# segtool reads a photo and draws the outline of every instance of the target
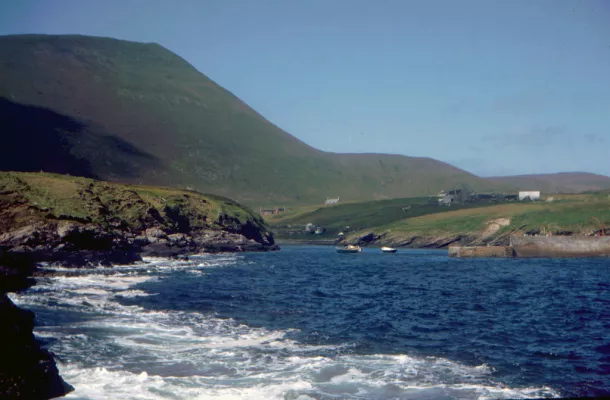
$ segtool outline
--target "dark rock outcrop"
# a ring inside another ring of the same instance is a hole
[[[380,238],[379,236],[372,232],[370,232],[362,235],[357,239],[356,244],[360,246],[364,246],[377,242]]]
[[[110,229],[91,224],[69,221],[50,221],[45,224],[34,224],[0,235],[0,250],[8,256],[28,262],[46,262],[71,267],[83,267],[101,265],[126,264],[141,260],[141,256],[155,256],[172,257],[184,254],[226,252],[261,251],[278,250],[270,234],[258,232],[250,238],[240,233],[215,229],[206,229],[185,233],[154,226],[138,231]]]
[[[0,252],[0,399],[49,399],[62,396],[74,389],[60,377],[52,353],[41,348],[33,336],[34,320],[34,314],[30,311],[18,309],[5,292],[21,290],[31,286],[34,282],[28,275],[34,267],[30,259],[21,254],[9,254]],[[7,263],[15,267],[7,266]]]
[[[23,269],[26,264],[30,266],[34,263],[41,262],[47,262],[72,267],[120,264],[132,263],[141,259],[138,253],[138,247],[129,242],[129,238],[114,231],[105,230],[95,225],[75,222],[62,222],[50,221],[46,223],[37,223],[23,227],[17,230],[6,232],[0,235],[0,249],[7,257],[22,260],[20,264],[8,263],[15,268]]]
[[[33,335],[34,317],[32,312],[20,309],[14,305],[4,292],[0,297],[0,355],[0,399],[48,399],[63,396],[74,389],[64,381],[60,376],[52,354],[46,350],[40,348]]]

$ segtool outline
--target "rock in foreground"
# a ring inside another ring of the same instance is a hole
[[[34,400],[55,398],[66,394],[73,390],[71,386],[65,383],[60,376],[54,360],[50,352],[40,348],[33,335],[34,317],[32,312],[17,308],[11,301],[6,294],[2,293],[0,299],[0,361],[0,399],[29,399]]]

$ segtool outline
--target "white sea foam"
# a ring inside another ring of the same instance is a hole
[[[12,295],[16,303],[26,306],[31,305],[82,312],[83,318],[68,326],[47,324],[38,328],[37,335],[56,339],[50,348],[68,363],[59,365],[63,377],[77,389],[66,398],[77,399],[378,399],[446,398],[486,399],[558,396],[551,388],[510,388],[492,379],[493,369],[486,365],[468,366],[445,359],[380,354],[364,355],[351,354],[351,344],[317,346],[300,343],[289,338],[291,332],[250,327],[229,319],[220,319],[212,314],[177,311],[150,311],[136,305],[122,305],[120,299],[156,295],[133,287],[154,279],[163,279],[163,275],[174,270],[198,271],[225,266],[237,262],[236,256],[203,256],[189,262],[150,259],[138,266],[120,266],[110,271],[97,269],[85,271],[80,275],[46,278],[25,294]]]

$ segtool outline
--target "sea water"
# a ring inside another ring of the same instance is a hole
[[[36,312],[36,334],[57,357],[61,375],[76,388],[68,399],[471,399],[527,398],[610,395],[610,259],[449,259],[443,251],[402,250],[395,254],[383,254],[376,248],[356,254],[337,254],[332,247],[285,246],[280,252],[193,256],[187,261],[149,259],[137,265],[78,270],[56,269],[56,276],[40,278],[36,286],[12,297],[18,305]]]

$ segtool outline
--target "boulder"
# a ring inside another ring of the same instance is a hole
[[[0,355],[0,399],[49,399],[65,395],[75,389],[60,378],[52,353],[40,348],[33,335],[34,317],[32,312],[20,309],[13,304],[6,294],[2,293],[0,297]]]

